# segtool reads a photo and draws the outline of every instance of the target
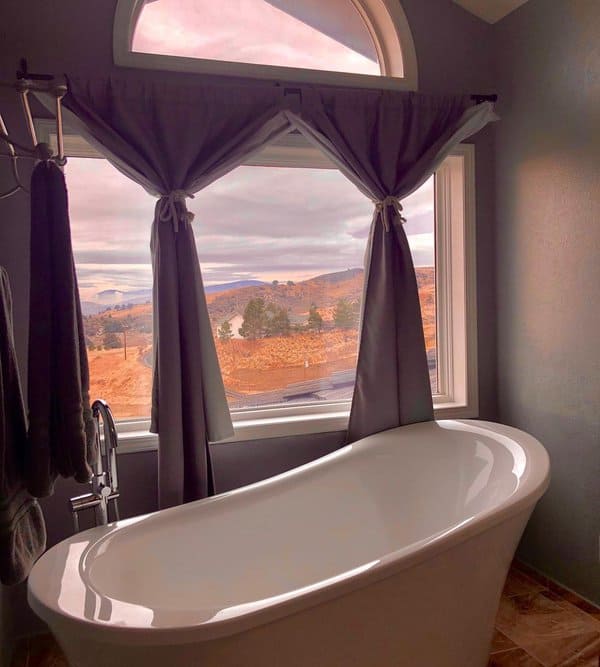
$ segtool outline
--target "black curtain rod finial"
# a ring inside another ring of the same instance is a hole
[[[34,80],[41,81],[51,81],[55,76],[47,74],[42,74],[30,73],[28,70],[28,66],[26,58],[21,58],[19,62],[19,68],[16,73],[16,78],[19,80],[26,79],[34,81]]]
[[[484,94],[472,94],[471,98],[476,104],[480,104],[484,102],[492,102],[494,103],[498,101],[498,95],[496,94],[482,95]]]

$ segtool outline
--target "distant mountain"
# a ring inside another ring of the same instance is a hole
[[[318,275],[304,282],[312,282],[323,281],[331,284],[346,281],[364,273],[362,268],[349,268],[348,270]]]
[[[217,293],[239,288],[250,287],[258,286],[266,284],[262,281],[256,280],[241,280],[237,281],[221,284],[205,286],[205,293],[210,294]]]
[[[213,326],[219,326],[224,320],[236,315],[242,315],[247,304],[251,299],[262,298],[265,302],[274,304],[285,309],[292,321],[304,321],[311,304],[316,304],[325,319],[331,318],[334,307],[341,298],[356,303],[362,296],[363,269],[353,268],[345,271],[323,274],[310,279],[289,284],[282,281],[275,285],[268,283],[235,288],[207,295],[208,309]]]
[[[82,311],[84,315],[93,315],[112,307],[117,306],[135,305],[147,303],[152,300],[152,289],[146,288],[142,289],[126,291],[116,290],[104,290],[97,293],[94,300],[82,302]],[[257,287],[266,284],[262,281],[256,280],[240,280],[227,283],[205,286],[205,294],[214,294],[249,287]]]
[[[96,298],[95,302],[109,306],[111,305],[124,304],[131,304],[133,305],[150,301],[152,297],[152,290],[147,288],[129,291],[113,290],[104,290],[96,294]]]
[[[105,310],[111,306],[107,304],[100,304],[95,302],[87,301],[81,301],[82,314],[85,316],[91,315],[95,315]]]
[[[129,304],[134,305],[140,303],[145,303],[152,300],[152,291],[149,287],[144,289],[132,290],[125,292],[121,290],[103,290],[97,293],[94,301],[87,301],[90,308],[97,304],[104,307],[119,304]],[[207,294],[215,294],[218,292],[225,292],[232,289],[239,289],[242,287],[254,287],[267,284],[260,280],[234,280],[233,282],[216,285],[205,285],[204,290]]]
[[[96,294],[97,302],[109,304],[120,303],[125,293],[121,291],[117,290],[105,290]]]
[[[214,331],[226,320],[242,316],[249,301],[258,297],[285,309],[291,322],[295,324],[305,324],[311,304],[315,305],[328,327],[333,322],[336,305],[341,299],[356,304],[362,299],[364,271],[358,267],[321,275],[303,281],[270,283],[253,280],[233,282],[206,287],[208,312]],[[118,301],[112,305],[86,301],[82,303],[83,313],[86,317],[86,332],[90,335],[96,335],[105,325],[107,318],[115,320],[125,320],[129,329],[128,337],[138,333],[142,337],[152,332],[152,319],[151,290],[124,292],[107,290],[103,294],[104,299],[112,298]],[[428,347],[435,347],[435,271],[433,267],[415,267],[423,313],[424,326]]]

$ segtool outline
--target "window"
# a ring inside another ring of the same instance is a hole
[[[397,0],[330,0],[326,3],[315,0],[238,0],[234,3],[218,3],[212,0],[119,0],[114,17],[114,64],[132,67],[256,77],[289,81],[304,81],[413,89],[417,89],[417,69],[413,41],[403,10]]]
[[[132,51],[214,60],[315,69],[326,69],[335,71],[379,75],[380,71],[376,49],[365,23],[351,0],[339,1],[318,11],[316,6],[291,0],[238,0],[233,3],[216,3],[212,0],[195,0],[191,2],[176,0],[160,0],[144,5],[137,21],[132,47]]]
[[[362,294],[363,258],[373,205],[323,155],[302,143],[299,136],[289,135],[278,145],[267,147],[247,165],[238,167],[187,202],[196,215],[194,223],[208,306],[229,403],[240,438],[345,428],[354,379],[358,338],[357,317]],[[70,157],[66,170],[70,203],[73,244],[85,322],[93,397],[108,398],[117,419],[140,431],[150,411],[152,348],[151,273],[149,239],[154,200],[102,159],[90,159],[94,150],[79,138],[67,134],[66,149]],[[474,317],[472,216],[473,212],[473,154],[470,146],[460,146],[419,190],[403,201],[407,232],[417,274],[432,387],[437,416],[476,416],[476,359]]]

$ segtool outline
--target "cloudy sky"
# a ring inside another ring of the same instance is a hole
[[[134,35],[133,50],[145,52],[260,64],[267,64],[360,73],[378,75],[380,71],[374,46],[367,29],[351,0],[304,0],[301,4],[296,0],[230,0],[216,3],[212,0],[155,0],[146,4],[141,13]]]
[[[195,213],[194,228],[205,284],[214,284],[242,279],[279,280],[300,280],[324,273],[362,266],[366,240],[372,216],[372,203],[337,170],[258,167],[242,166],[197,194],[187,205]],[[83,299],[92,300],[97,292],[106,289],[132,290],[151,287],[149,242],[155,199],[103,160],[70,157],[66,170],[69,193],[73,245]],[[431,180],[404,202],[404,212],[408,220],[406,228],[416,265],[433,265],[433,184]]]

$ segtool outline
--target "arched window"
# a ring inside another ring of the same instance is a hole
[[[317,82],[412,89],[417,87],[416,59],[412,39],[406,18],[397,0],[331,0],[326,3],[321,0],[229,0],[225,2],[210,0],[119,0],[115,16],[114,53],[115,64],[133,67]]]

